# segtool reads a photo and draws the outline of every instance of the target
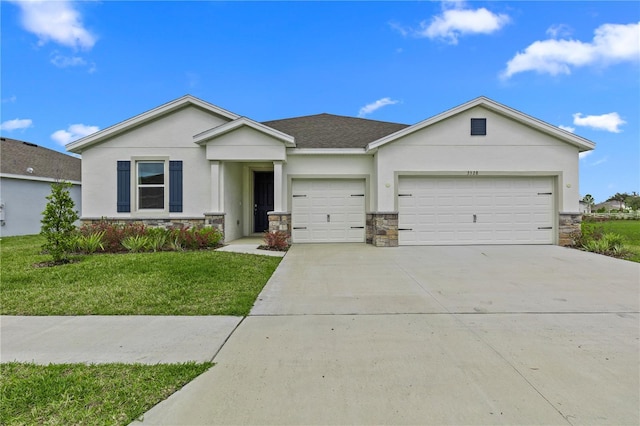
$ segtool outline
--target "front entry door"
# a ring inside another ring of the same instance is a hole
[[[263,232],[268,230],[268,218],[267,213],[274,210],[274,172],[254,172],[254,232]]]

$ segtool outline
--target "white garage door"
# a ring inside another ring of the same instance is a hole
[[[398,201],[399,219],[399,245],[506,244],[552,244],[554,237],[553,190],[553,179],[548,177],[401,177],[399,181]]]
[[[363,180],[304,179],[306,180],[294,180],[292,184],[292,239],[294,243],[317,242],[365,242],[365,184]]]

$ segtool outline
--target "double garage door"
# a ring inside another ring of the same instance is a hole
[[[554,182],[552,177],[400,177],[398,191],[398,236],[400,245],[513,244],[552,244],[554,240]],[[292,238],[294,243],[328,242],[365,242],[365,180],[325,179],[299,179],[292,182]]]
[[[305,179],[292,181],[292,239],[294,243],[325,242],[365,242],[365,180],[315,179]]]
[[[547,177],[400,177],[399,182],[398,199],[399,221],[399,245],[504,244],[552,244],[554,239],[553,188],[553,178]]]

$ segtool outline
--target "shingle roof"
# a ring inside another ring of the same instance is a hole
[[[75,181],[81,181],[81,160],[77,158],[27,142],[3,137],[0,137],[0,172],[4,174],[22,175],[30,177],[37,177]],[[26,170],[32,169],[31,173]]]
[[[365,148],[368,143],[410,126],[405,124],[377,121],[373,120],[335,115],[325,113],[321,114],[263,122],[263,124],[295,137],[296,148]]]

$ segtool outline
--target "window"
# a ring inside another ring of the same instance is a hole
[[[471,135],[486,135],[486,118],[471,118]]]
[[[170,161],[156,157],[157,158],[137,159],[117,161],[117,213],[131,213],[132,209],[147,212],[152,210],[166,212],[168,203],[168,212],[183,212],[183,162],[179,160]]]
[[[137,162],[138,171],[137,176],[138,202],[138,209],[165,209],[165,163],[161,161]]]

